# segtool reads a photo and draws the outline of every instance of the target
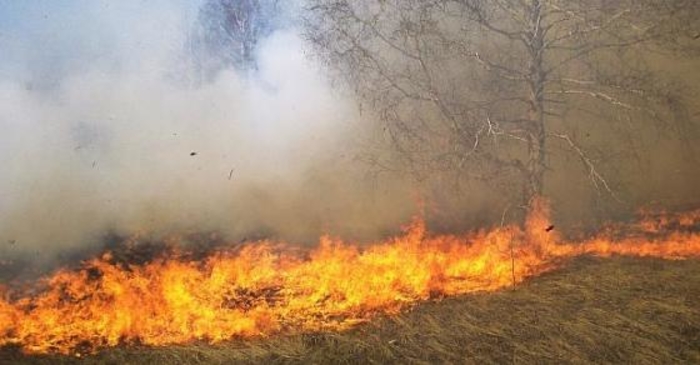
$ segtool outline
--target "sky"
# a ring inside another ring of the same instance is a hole
[[[129,58],[130,54],[142,54],[145,49],[178,47],[175,29],[180,29],[196,15],[198,1],[114,1],[98,0],[94,1],[78,0],[55,1],[39,0],[22,1],[0,0],[0,46],[3,51],[3,58],[0,62],[0,75],[3,79],[22,77],[28,82],[43,84],[51,84],[70,74],[95,67],[108,68],[126,68],[144,60]]]

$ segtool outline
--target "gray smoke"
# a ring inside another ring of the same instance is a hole
[[[37,251],[43,255],[96,243],[108,230],[127,234],[217,230],[239,239],[254,234],[306,241],[324,232],[370,237],[406,219],[414,207],[399,189],[377,190],[354,163],[348,146],[358,118],[354,104],[333,91],[306,53],[306,46],[294,28],[285,27],[260,40],[256,48],[257,70],[254,75],[237,73],[233,68],[219,71],[213,79],[195,86],[185,83],[195,71],[187,45],[199,14],[197,6],[183,2],[76,2],[63,7],[45,1],[30,5],[1,1],[0,12],[27,24],[5,27],[0,38],[0,166],[0,250],[5,256]]]

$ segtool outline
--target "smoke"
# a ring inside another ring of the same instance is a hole
[[[187,74],[185,44],[199,7],[185,2],[70,2],[57,5],[47,1],[29,2],[0,1],[1,34],[0,39],[0,166],[0,248],[5,256],[32,252],[47,255],[96,243],[105,232],[136,233],[166,233],[191,230],[217,230],[235,238],[263,235],[295,240],[309,240],[324,232],[368,238],[405,220],[414,208],[396,185],[391,189],[377,190],[353,163],[349,143],[358,117],[353,103],[334,92],[305,52],[306,46],[294,29],[281,29],[261,41],[257,50],[258,71],[251,75],[241,75],[232,70],[221,71],[213,81],[192,87],[183,84]]]
[[[259,40],[255,51],[257,71],[241,72],[229,67],[203,77],[191,59],[212,56],[190,48],[194,26],[200,20],[199,1],[66,1],[59,3],[47,0],[23,1],[0,0],[0,195],[0,254],[3,258],[31,254],[49,259],[59,252],[99,246],[104,233],[159,235],[182,232],[218,231],[233,239],[268,237],[311,243],[321,234],[328,233],[352,239],[369,240],[393,232],[419,210],[414,201],[417,194],[426,197],[423,208],[432,229],[451,231],[497,222],[519,208],[508,205],[505,198],[479,182],[454,188],[452,180],[426,182],[418,187],[394,176],[380,178],[368,175],[366,166],[355,160],[365,134],[377,132],[367,115],[359,115],[355,101],[330,85],[321,68],[308,55],[308,47],[289,22]],[[629,176],[632,207],[652,200],[696,202],[698,170],[674,157],[679,144],[673,140],[650,149],[649,174],[629,173],[618,164],[609,169]],[[593,202],[600,200],[575,161],[553,158],[547,184],[557,218],[567,217],[571,225],[603,215]],[[697,65],[687,65],[685,75],[697,79]]]

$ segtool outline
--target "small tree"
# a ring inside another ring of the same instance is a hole
[[[337,70],[378,113],[382,122],[382,129],[400,158],[402,168],[419,175],[431,174],[437,171],[457,171],[461,176],[492,181],[498,178],[521,181],[520,199],[525,205],[542,193],[549,160],[553,153],[565,152],[576,157],[593,185],[602,193],[617,198],[616,190],[598,166],[601,159],[614,153],[610,137],[614,135],[617,152],[638,150],[639,133],[652,123],[665,131],[670,126],[681,135],[688,135],[694,131],[683,112],[685,103],[679,87],[661,76],[650,62],[650,54],[661,53],[693,57],[698,54],[695,39],[700,31],[700,2],[689,0],[662,1],[644,0],[310,0],[307,35],[331,68]],[[596,142],[582,141],[579,135],[606,130]],[[390,165],[375,156],[371,161],[380,166]],[[578,122],[587,115],[591,126]]]

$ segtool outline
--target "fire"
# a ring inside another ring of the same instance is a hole
[[[0,289],[0,346],[15,345],[30,353],[52,353],[79,354],[122,344],[166,345],[202,341],[214,343],[236,338],[322,330],[343,330],[381,314],[394,314],[424,300],[481,291],[499,290],[560,266],[568,258],[585,254],[602,256],[625,255],[679,259],[700,258],[700,235],[692,231],[700,222],[700,211],[681,215],[665,214],[655,222],[645,221],[625,226],[610,226],[599,235],[582,242],[566,242],[549,226],[547,205],[541,202],[523,227],[508,226],[461,235],[429,235],[422,221],[417,219],[401,235],[373,245],[362,247],[328,237],[322,238],[319,246],[308,252],[293,250],[287,245],[264,241],[246,245],[242,248],[222,248],[203,259],[193,259],[185,253],[175,251],[144,264],[121,264],[109,254],[84,262],[78,270],[63,269],[28,289]],[[639,234],[628,234],[636,228]]]

